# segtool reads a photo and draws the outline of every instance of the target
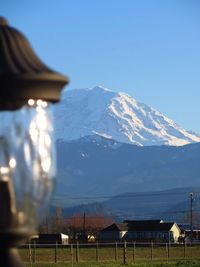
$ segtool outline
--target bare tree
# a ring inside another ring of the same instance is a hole
[[[92,214],[88,215],[78,213],[73,215],[69,218],[65,220],[65,224],[66,228],[70,231],[73,240],[81,239],[83,241],[87,241],[87,239],[88,235],[92,235],[96,238],[98,239],[99,232],[104,228],[113,223],[113,219],[102,214]]]

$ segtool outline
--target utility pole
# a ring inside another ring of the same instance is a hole
[[[83,218],[83,238],[85,241],[86,237],[86,215],[84,211]]]
[[[190,236],[192,240],[192,238],[193,234],[192,236],[193,230],[193,204],[194,198],[193,197],[194,195],[191,191],[190,196]]]

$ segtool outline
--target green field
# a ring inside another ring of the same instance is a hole
[[[200,245],[191,245],[186,247],[183,245],[162,245],[134,246],[129,244],[125,250],[123,246],[114,246],[116,245],[108,246],[97,244],[99,245],[87,246],[88,245],[80,246],[75,245],[73,246],[54,246],[47,248],[38,248],[30,247],[20,249],[20,254],[27,267],[35,266],[36,267],[49,267],[53,266],[62,267],[75,266],[84,267],[110,267],[117,266],[115,267],[125,266],[124,263],[126,263],[126,266],[143,267],[147,266],[154,267],[162,267],[166,266],[175,267],[183,267],[187,266],[195,267],[200,266]]]
[[[160,262],[140,263],[132,263],[124,265],[119,263],[108,263],[110,262],[102,263],[85,263],[73,264],[73,265],[68,263],[68,264],[59,263],[55,264],[56,263],[53,264],[47,263],[30,265],[26,265],[26,267],[33,267],[31,266],[38,267],[81,267],[125,267],[123,266],[132,267],[199,267],[200,265],[200,261],[176,261],[174,262],[164,263]]]

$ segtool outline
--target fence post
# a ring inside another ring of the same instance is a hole
[[[115,246],[115,261],[118,261],[118,245],[116,241]]]
[[[124,241],[124,245],[123,254],[123,264],[126,264],[127,262],[127,246],[126,241]]]
[[[184,258],[186,258],[186,252],[187,244],[188,243],[184,242]]]
[[[166,243],[166,251],[167,261],[168,263],[169,257],[168,244],[169,243]]]
[[[170,250],[171,246],[170,248],[171,244],[169,241],[168,246],[168,258],[170,258]]]
[[[71,244],[71,263],[73,267],[73,244]]]
[[[36,263],[36,242],[34,239],[33,250],[33,263]]]
[[[151,260],[153,260],[153,241],[151,241]]]
[[[32,267],[32,256],[31,243],[29,241],[29,252],[30,266]]]
[[[55,263],[57,263],[57,242],[56,240],[55,247]]]
[[[77,240],[76,249],[76,261],[78,264],[79,260],[79,242]]]
[[[99,259],[99,251],[98,240],[96,243],[96,260],[98,263]]]
[[[135,259],[136,253],[135,255],[136,249],[136,242],[134,240],[133,247],[133,261],[135,261]]]

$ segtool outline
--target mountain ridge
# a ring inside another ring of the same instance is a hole
[[[199,214],[200,192],[200,187],[187,187],[185,188],[177,188],[159,191],[149,192],[127,192],[114,196],[108,196],[101,200],[95,199],[90,203],[86,204],[82,203],[78,203],[71,207],[62,207],[64,217],[65,216],[70,216],[76,214],[86,214],[86,216],[97,214],[103,214],[108,216],[112,216],[117,221],[121,221],[129,219],[143,219],[161,219],[169,221],[175,221],[179,223],[185,223],[189,221],[190,207],[190,192],[193,192],[194,198],[194,207],[193,211],[197,222],[199,219]]]

